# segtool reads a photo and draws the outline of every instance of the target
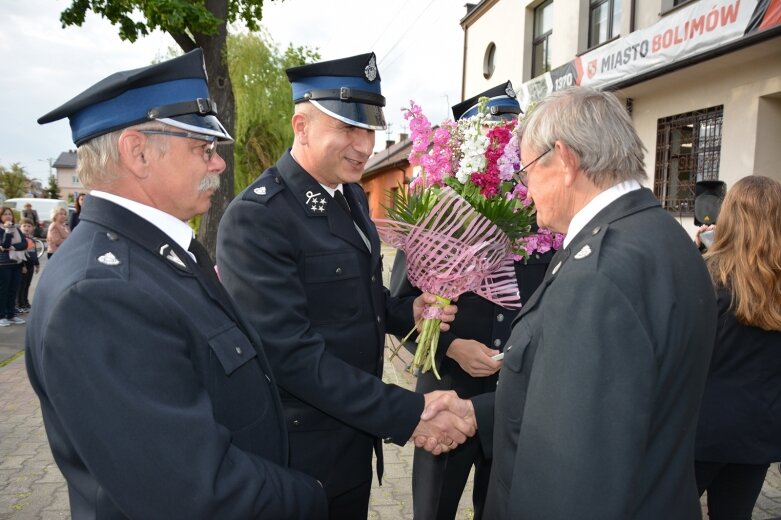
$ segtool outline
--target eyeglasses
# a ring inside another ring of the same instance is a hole
[[[547,154],[553,150],[550,148],[548,148],[543,152],[536,158],[527,164],[525,166],[521,160],[520,166],[521,166],[520,170],[516,174],[519,181],[525,185],[527,185],[528,176],[526,170],[532,165],[538,161]]]
[[[206,141],[210,144],[205,145],[203,149],[204,157],[205,162],[209,163],[213,157],[216,151],[217,139],[215,136],[211,136],[189,132],[182,132],[163,130],[139,130],[139,133],[157,135],[164,135],[194,139],[202,141]]]

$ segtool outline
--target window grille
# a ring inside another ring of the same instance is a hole
[[[723,105],[658,119],[654,183],[654,192],[664,208],[682,214],[693,215],[695,182],[703,180],[718,180],[723,118]]]

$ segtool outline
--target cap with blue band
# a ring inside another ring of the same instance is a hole
[[[309,102],[328,115],[353,126],[374,130],[383,130],[386,126],[383,110],[385,99],[381,93],[381,83],[374,52],[346,58],[305,65],[288,69],[286,73],[291,84],[294,103]]]
[[[215,137],[220,141],[229,142],[234,141],[216,117],[216,107],[209,97],[208,86],[201,49],[196,49],[184,55],[155,65],[112,74],[56,109],[38,119],[40,125],[69,117],[74,144],[79,145],[93,138],[117,130],[148,121],[156,121],[185,130]]]
[[[498,119],[504,119],[517,117],[522,111],[514,90],[510,81],[507,81],[471,98],[464,101],[452,107],[453,115],[456,120],[468,118],[477,114],[479,109],[479,102],[480,98],[485,97],[489,98],[486,107],[489,118]]]

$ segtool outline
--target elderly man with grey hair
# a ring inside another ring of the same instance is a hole
[[[494,455],[485,519],[700,519],[700,511],[693,469],[693,448],[699,402],[703,390],[715,334],[717,308],[705,266],[687,234],[640,182],[644,180],[643,146],[622,103],[615,96],[583,87],[555,93],[541,102],[520,126],[522,172],[537,208],[539,225],[567,234],[564,246],[552,261],[542,284],[522,309],[507,344],[496,393],[473,398],[481,440]]]

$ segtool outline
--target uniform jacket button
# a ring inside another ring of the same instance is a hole
[[[292,422],[293,426],[300,426],[300,420],[296,419],[295,418]]]
[[[497,339],[499,338],[495,339],[493,343],[495,347],[500,347],[502,343],[501,339]]]
[[[498,322],[502,322],[504,320],[504,316],[501,312],[500,314],[498,314],[496,318]]]
[[[378,314],[376,318],[378,323],[382,322],[381,321],[381,318]]]
[[[340,274],[342,273],[342,269],[341,267],[337,267],[335,271],[336,274]]]
[[[243,351],[242,351],[241,347],[235,347],[235,350],[238,355],[242,355]]]

